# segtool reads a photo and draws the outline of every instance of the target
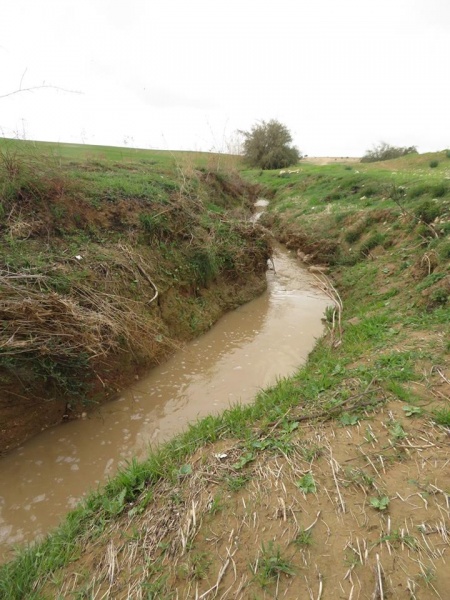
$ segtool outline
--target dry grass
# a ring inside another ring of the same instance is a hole
[[[144,320],[135,309],[132,300],[114,297],[98,292],[87,286],[77,285],[75,298],[49,291],[43,295],[42,288],[46,288],[46,276],[0,272],[0,282],[2,297],[0,304],[0,317],[4,324],[1,334],[0,348],[3,354],[15,355],[26,352],[39,352],[43,354],[51,354],[54,348],[60,353],[69,355],[75,352],[85,352],[92,358],[118,349],[120,345],[120,337],[124,336],[131,350],[145,350],[148,346],[142,342],[142,334],[156,336],[158,332],[157,325]]]
[[[127,352],[139,361],[151,359],[175,347],[165,334],[165,328],[159,318],[150,311],[150,305],[157,299],[158,289],[146,270],[142,257],[130,248],[122,245],[118,250],[115,283],[108,285],[108,271],[113,265],[92,265],[90,280],[85,283],[76,277],[77,270],[82,270],[74,258],[69,265],[63,261],[37,269],[30,268],[19,271],[0,270],[0,318],[2,325],[0,332],[0,350],[4,367],[18,368],[22,362],[34,361],[37,370],[44,360],[48,370],[66,368],[81,368],[80,377],[91,377],[95,371],[95,362],[120,352]],[[148,300],[142,301],[124,297],[119,294],[121,271],[128,278],[132,277],[134,281],[140,280],[149,290]],[[55,281],[61,280],[70,287],[66,293],[54,291]],[[97,277],[97,284],[93,284],[92,277]]]

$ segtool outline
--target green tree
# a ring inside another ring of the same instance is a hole
[[[385,142],[380,142],[377,146],[373,146],[372,150],[367,150],[364,156],[362,157],[361,162],[375,162],[393,159],[413,153],[417,153],[417,149],[415,146],[407,147],[397,147]]]
[[[241,132],[244,137],[244,157],[247,163],[253,167],[258,167],[262,169],[275,169],[284,168],[297,163],[301,157],[299,150],[294,146],[290,145],[292,141],[292,137],[287,127],[276,120],[271,120],[267,122],[263,121],[253,126],[251,130]]]

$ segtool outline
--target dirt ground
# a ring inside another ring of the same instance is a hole
[[[244,465],[241,446],[228,440],[203,449],[189,462],[193,470],[175,485],[163,481],[154,491],[153,501],[143,514],[135,515],[131,506],[128,514],[116,522],[97,540],[88,542],[81,557],[52,580],[58,583],[45,588],[49,597],[74,598],[81,589],[97,598],[144,598],[149,590],[157,593],[152,598],[209,599],[330,598],[380,600],[386,598],[448,598],[450,575],[447,563],[450,540],[450,520],[448,430],[422,418],[408,417],[400,402],[390,402],[381,411],[351,425],[304,423],[297,428],[294,446],[287,452],[264,451]],[[295,423],[296,414],[288,416]]]

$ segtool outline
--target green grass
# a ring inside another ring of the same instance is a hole
[[[450,427],[450,409],[444,408],[440,409],[438,409],[433,412],[433,419],[436,423],[445,427]]]
[[[299,420],[286,418],[291,413],[320,420],[335,419],[348,427],[372,418],[379,406],[394,398],[406,404],[405,417],[424,418],[430,413],[435,422],[444,427],[449,427],[448,411],[432,408],[413,410],[420,404],[430,401],[428,390],[433,365],[448,364],[449,308],[444,304],[428,308],[424,303],[423,293],[444,281],[449,272],[444,222],[439,237],[422,238],[413,212],[425,201],[439,198],[441,218],[449,219],[447,187],[439,168],[429,170],[428,163],[433,157],[419,155],[391,161],[389,165],[365,164],[348,169],[343,165],[315,166],[301,163],[299,173],[280,178],[278,172],[245,172],[250,180],[265,186],[271,198],[269,221],[275,232],[287,241],[310,245],[311,252],[332,240],[341,254],[334,263],[332,276],[343,302],[343,337],[332,347],[329,339],[321,340],[310,355],[307,364],[293,376],[260,393],[251,406],[232,406],[221,415],[208,417],[188,427],[188,431],[153,451],[143,463],[132,462],[102,489],[90,495],[47,540],[31,549],[19,551],[18,559],[0,569],[0,594],[7,598],[38,597],[39,587],[51,574],[82,552],[86,539],[101,535],[106,524],[129,511],[144,510],[151,502],[153,486],[162,478],[176,485],[180,477],[191,477],[191,457],[199,448],[223,439],[239,440],[240,455],[234,461],[234,471],[221,482],[226,494],[239,492],[249,483],[248,466],[264,453],[284,455],[290,451]],[[197,247],[186,254],[191,260],[185,271],[176,273],[169,263],[164,263],[166,282],[192,275],[207,283],[214,278],[217,265],[228,265],[240,256],[231,256],[216,240],[207,260],[200,261]],[[264,587],[274,583],[280,575],[293,575],[291,563],[281,548],[271,541],[261,547],[255,578]],[[400,444],[406,435],[404,427],[398,420],[388,423],[391,444]],[[208,569],[201,556],[187,567],[191,577],[203,578]],[[381,493],[367,500],[375,511],[387,512],[390,498]],[[347,473],[348,481],[371,489],[373,484],[365,473]],[[312,462],[324,452],[320,446],[304,446],[302,454],[305,461]],[[436,252],[434,272],[420,271],[424,253]],[[306,493],[314,491],[316,484],[308,472],[296,485]],[[161,236],[157,241],[166,256],[176,256],[177,248]],[[294,544],[304,548],[312,541],[308,532],[300,531]],[[407,208],[406,213],[391,196],[393,186],[404,186],[400,202]],[[213,501],[211,511],[226,511],[219,494]],[[147,225],[141,224],[145,235],[154,235],[152,218]],[[234,236],[234,227],[221,228],[221,236]],[[356,261],[350,260],[349,246],[356,244]],[[163,153],[160,165],[170,158]],[[32,259],[45,262],[45,256]],[[361,252],[364,243],[370,250]]]
[[[211,154],[205,152],[173,151],[139,149],[109,146],[62,143],[17,140],[4,138],[0,138],[0,150],[14,151],[23,149],[56,157],[58,159],[69,161],[88,161],[92,167],[100,170],[104,168],[111,168],[111,163],[123,162],[130,163],[139,161],[148,167],[156,167],[163,170],[171,165],[175,159],[180,162],[184,159],[194,160],[196,165],[200,167],[206,167],[211,160]]]
[[[300,548],[304,548],[309,546],[313,543],[311,531],[307,531],[302,529],[300,529],[295,538],[293,541],[294,545]]]
[[[261,551],[258,561],[255,574],[255,580],[264,588],[270,584],[276,582],[278,578],[282,575],[290,576],[295,575],[295,571],[290,560],[283,556],[281,548],[275,545],[273,541],[269,541],[267,545],[262,544]]]

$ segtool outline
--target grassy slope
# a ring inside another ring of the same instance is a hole
[[[437,169],[427,167],[432,156],[421,156],[371,165],[300,166],[300,171],[281,178],[277,173],[247,173],[247,177],[266,185],[273,198],[266,221],[286,244],[310,256],[306,259],[330,264],[332,281],[321,278],[336,303],[328,312],[329,332],[297,375],[258,395],[254,406],[232,409],[221,416],[203,420],[152,455],[145,464],[133,464],[113,480],[102,493],[91,496],[43,546],[24,552],[0,573],[0,588],[8,598],[81,597],[210,598],[217,592],[222,598],[330,597],[368,597],[444,598],[450,582],[443,556],[449,545],[449,481],[446,431],[450,425],[449,326],[450,195],[447,178],[450,174],[450,161],[442,153]]]
[[[19,142],[3,140],[0,144],[0,253],[1,318],[0,341],[0,452],[22,442],[29,434],[84,409],[82,403],[98,401],[114,393],[137,370],[162,360],[179,342],[208,328],[224,312],[260,292],[265,286],[264,270],[270,249],[261,230],[245,223],[256,191],[241,181],[234,170],[222,168],[226,156]]]

